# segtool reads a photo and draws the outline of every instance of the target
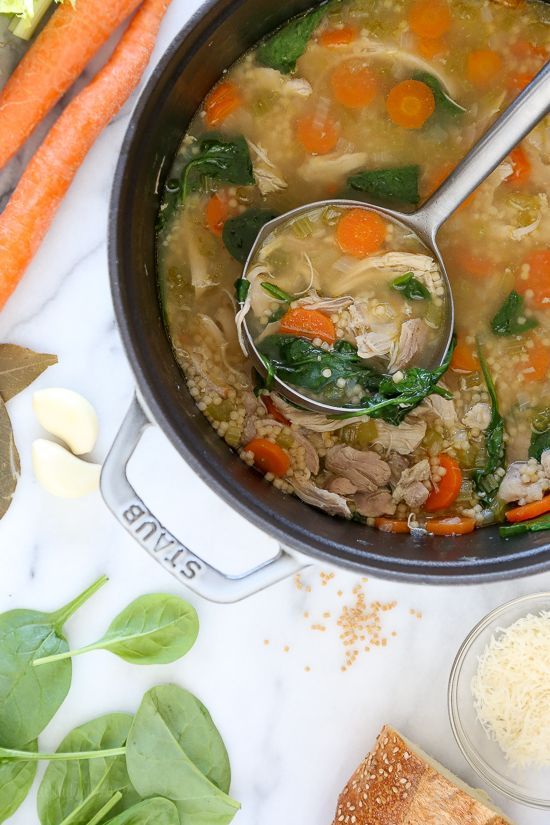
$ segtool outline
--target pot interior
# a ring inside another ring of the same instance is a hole
[[[546,569],[550,563],[550,546],[543,532],[502,541],[496,528],[486,528],[467,536],[452,538],[427,537],[420,540],[376,531],[359,524],[330,517],[291,496],[284,496],[244,464],[212,429],[191,398],[167,337],[157,290],[155,255],[155,225],[159,203],[158,192],[193,114],[223,71],[263,36],[289,17],[311,6],[309,0],[289,0],[284,4],[273,4],[271,0],[220,0],[206,4],[175,40],[142,94],[125,140],[115,180],[110,227],[110,261],[114,306],[123,339],[143,401],[156,422],[161,426],[181,455],[212,488],[255,524],[278,537],[281,543],[322,559],[388,577],[439,582],[467,582],[510,577]]]

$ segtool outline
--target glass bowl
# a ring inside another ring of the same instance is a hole
[[[550,810],[550,766],[542,768],[513,766],[506,758],[499,745],[487,735],[477,717],[471,687],[472,680],[476,672],[479,658],[484,651],[492,636],[524,616],[550,610],[550,591],[520,598],[507,603],[491,612],[476,625],[466,638],[459,650],[451,670],[448,693],[448,703],[451,726],[458,745],[471,767],[492,787],[517,802],[544,810]]]

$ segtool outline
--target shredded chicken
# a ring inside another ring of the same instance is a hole
[[[423,482],[429,481],[431,473],[429,460],[424,459],[409,469],[404,470],[398,483],[393,492],[393,500],[397,503],[404,501],[407,505],[413,509],[418,509],[425,503],[429,495],[429,491],[427,487]]]
[[[343,477],[331,477],[325,484],[325,489],[342,496],[350,496],[357,492],[357,486],[347,478]]]
[[[390,486],[393,491],[398,484],[404,470],[408,469],[409,465],[409,460],[399,453],[391,453],[387,459],[391,469]]]
[[[376,420],[377,436],[374,442],[383,446],[386,450],[395,452],[401,455],[409,455],[416,450],[426,435],[427,426],[425,421],[413,418],[412,416],[407,416],[407,419],[396,426],[381,420]]]
[[[286,189],[288,184],[282,175],[281,171],[270,159],[266,151],[260,144],[256,144],[249,140],[248,144],[253,154],[253,166],[254,176],[259,189],[262,195],[264,195]]]
[[[319,472],[319,455],[307,437],[295,429],[292,429],[292,436],[296,442],[304,449],[304,456],[306,468],[309,470],[312,475],[317,475]]]
[[[212,286],[214,283],[208,269],[208,259],[201,253],[197,239],[197,226],[191,219],[192,208],[189,204],[183,213],[182,235],[189,262],[191,273],[191,283],[195,289],[201,289]]]
[[[349,425],[350,421],[346,419],[330,419],[323,415],[299,409],[285,401],[281,396],[273,393],[272,398],[277,407],[291,423],[298,425],[310,431],[318,433],[335,431],[343,428]],[[356,424],[372,420],[368,415],[353,417],[353,422]]]
[[[499,489],[499,498],[507,502],[517,502],[526,503],[541,500],[544,494],[550,487],[550,478],[546,477],[533,482],[524,482],[522,479],[522,472],[527,466],[527,462],[513,462],[509,467]]]
[[[261,89],[283,95],[303,97],[306,98],[311,96],[313,90],[310,83],[305,78],[289,78],[278,71],[267,67],[254,66],[247,68],[248,74],[246,81],[250,88]]]
[[[268,307],[272,299],[256,282],[261,275],[268,279],[271,275],[270,271],[265,265],[259,264],[249,270],[247,277],[250,285],[245,301],[235,316],[235,321],[239,343],[242,350],[246,357],[248,354],[245,343],[243,327],[246,316],[251,308],[256,316],[261,316],[264,307]]]
[[[321,509],[333,516],[339,516],[350,519],[352,515],[347,502],[343,496],[318,487],[310,481],[300,482],[293,481],[293,487],[296,495],[305,502]]]
[[[546,477],[550,479],[550,449],[543,451],[541,458],[541,465]]]
[[[292,307],[301,307],[305,309],[315,309],[327,313],[334,313],[347,308],[355,301],[351,296],[345,296],[334,298],[323,298],[314,293],[297,300],[292,303]]]
[[[396,348],[396,344],[397,328],[395,324],[388,323],[380,325],[378,329],[358,335],[355,339],[359,357],[366,360],[380,358],[386,359],[392,358]]]
[[[397,508],[397,504],[393,501],[391,493],[387,490],[381,490],[371,494],[367,493],[359,493],[355,498],[356,509],[358,513],[365,517],[371,517],[373,518],[385,515],[393,515]]]
[[[325,461],[326,468],[335,475],[347,478],[354,484],[359,491],[373,492],[389,483],[391,472],[389,465],[384,461],[374,451],[362,451],[346,445],[337,445],[328,450]]]
[[[368,157],[367,153],[359,152],[354,153],[322,155],[313,156],[307,159],[298,169],[298,175],[307,182],[316,183],[333,183],[339,176],[344,177],[358,170],[366,164]]]
[[[408,366],[423,348],[425,344],[427,335],[427,329],[425,324],[422,319],[416,318],[404,322],[402,326],[398,344],[389,364],[389,372],[394,373]]]
[[[423,402],[412,412],[411,417],[422,419],[429,422],[432,421],[440,420],[449,431],[458,425],[458,419],[455,406],[453,401],[436,394],[432,394],[423,400]]]
[[[467,429],[476,429],[482,431],[486,430],[491,420],[492,415],[490,405],[484,402],[478,402],[465,415],[461,421]]]

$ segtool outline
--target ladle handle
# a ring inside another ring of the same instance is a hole
[[[537,124],[550,110],[550,62],[548,62],[519,96],[512,103],[490,128],[440,187],[412,218],[421,237],[433,244],[439,228],[462,203],[487,177],[512,150]]]

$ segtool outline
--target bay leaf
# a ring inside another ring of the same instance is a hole
[[[13,344],[0,344],[0,395],[5,403],[28,386],[50,366],[56,364],[58,359],[55,355],[38,353],[26,348]]]
[[[16,447],[11,423],[7,410],[3,401],[0,398],[0,518],[2,518],[10,507],[17,484],[20,472],[20,463],[19,454]]]

